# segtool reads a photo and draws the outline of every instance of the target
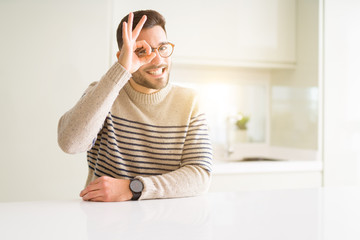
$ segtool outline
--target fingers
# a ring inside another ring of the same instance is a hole
[[[151,52],[150,55],[145,55],[147,56],[143,57],[140,59],[142,64],[146,64],[150,62],[156,57],[156,53],[155,52]]]
[[[142,49],[144,49],[146,51],[146,55],[149,55],[151,52],[151,46],[144,40],[140,41],[139,41],[135,43],[134,48],[133,50]]]
[[[85,189],[80,192],[80,198],[81,196],[84,201],[106,201],[106,195],[104,191],[105,187],[104,186],[105,182],[111,179],[110,177],[106,176],[102,176],[89,183],[89,184]]]
[[[101,201],[103,197],[103,193],[101,190],[101,188],[98,179],[96,179],[96,180],[90,183],[85,189],[80,192],[80,198],[81,196],[84,201]]]
[[[132,194],[129,187],[130,180],[120,179],[116,179],[108,176],[104,176],[97,179],[92,182],[82,191],[81,191],[80,195],[84,201],[102,201],[106,202],[121,201],[126,201],[132,199]]]
[[[89,185],[83,189],[80,193],[80,197],[82,197],[89,193],[90,192],[100,190],[101,188],[100,184],[99,183],[103,180],[100,178],[97,179],[89,183]]]
[[[125,22],[123,22],[122,35],[124,45],[128,45],[131,40],[130,41],[128,33],[127,28],[127,23]]]
[[[102,196],[98,197],[92,198],[88,200],[84,200],[86,201],[99,202],[104,202],[104,200]]]
[[[133,22],[134,14],[131,12],[128,17],[128,21],[123,23],[123,40],[125,40],[124,37],[129,40],[136,40],[139,35],[142,28],[147,19],[146,15],[142,16],[141,20],[139,22],[136,26],[134,30],[132,30],[133,26]]]
[[[90,185],[90,183],[87,187],[80,192],[80,197],[82,197],[89,193],[90,192],[95,191],[100,189],[95,185]]]
[[[143,40],[135,43],[134,47],[135,53],[136,54],[138,58],[137,58],[141,65],[148,63],[154,58],[156,57],[156,53],[151,51],[153,50],[152,49],[150,45],[144,40]]]
[[[90,192],[84,195],[82,198],[84,201],[104,201],[103,199],[103,195],[101,191],[93,191],[91,192]]]
[[[130,12],[128,17],[127,26],[127,31],[129,39],[132,39],[132,34],[133,18],[134,16],[132,12]]]
[[[132,30],[132,37],[133,39],[137,39],[137,37],[138,37],[143,26],[147,19],[147,17],[148,16],[144,15],[139,22],[135,28],[133,32]]]

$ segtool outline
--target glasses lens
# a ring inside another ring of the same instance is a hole
[[[165,58],[170,56],[172,54],[173,50],[173,46],[169,43],[165,44],[164,44],[160,46],[158,50],[160,55],[161,56]]]

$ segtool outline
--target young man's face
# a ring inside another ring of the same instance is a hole
[[[164,58],[159,55],[158,51],[155,50],[156,56],[151,62],[140,67],[137,71],[132,74],[132,79],[138,84],[144,87],[157,90],[164,88],[167,84],[169,79],[169,74],[171,63],[171,57]],[[166,43],[167,39],[165,31],[159,26],[154,26],[154,27],[141,30],[140,34],[137,39],[137,41],[145,40],[153,49],[158,48],[162,43]]]

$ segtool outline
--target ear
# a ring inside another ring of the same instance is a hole
[[[116,54],[118,60],[119,60],[120,52],[119,50]]]

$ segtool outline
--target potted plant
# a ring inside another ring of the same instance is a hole
[[[237,121],[235,122],[237,129],[236,136],[237,141],[242,142],[246,142],[248,141],[247,132],[247,123],[249,122],[250,118],[249,116],[246,116],[239,112]]]

